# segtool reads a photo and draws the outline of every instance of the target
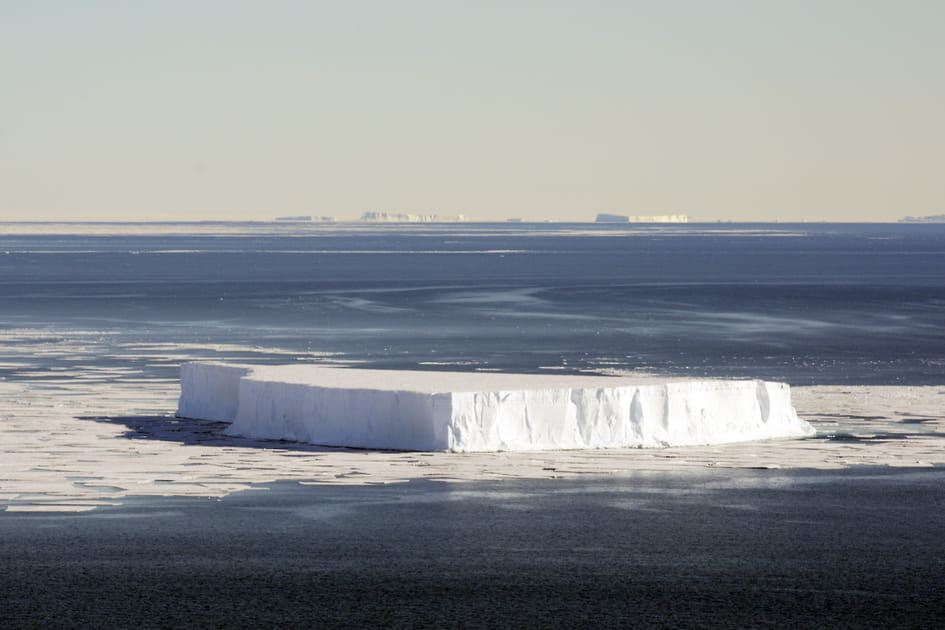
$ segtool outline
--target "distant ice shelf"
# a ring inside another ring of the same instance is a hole
[[[229,422],[226,434],[263,439],[280,439],[324,445],[376,449],[468,452],[678,446],[806,437],[815,430],[795,414],[787,384],[750,380],[695,380],[622,377],[372,370],[319,367],[314,365],[258,366],[218,363],[184,363],[177,416]]]

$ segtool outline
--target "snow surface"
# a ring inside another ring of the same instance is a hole
[[[527,375],[343,369],[309,365],[253,366],[217,363],[187,363],[182,366],[178,416],[232,422],[226,434],[260,439],[281,439],[325,445],[380,449],[468,452],[702,445],[811,436],[815,430],[795,414],[788,385],[754,380],[693,380],[563,375]]]

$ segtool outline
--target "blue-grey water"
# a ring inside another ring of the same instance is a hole
[[[84,514],[3,514],[0,518],[0,620],[6,628],[412,628],[703,628],[934,629],[945,626],[945,546],[940,520],[945,494],[942,468],[824,471],[711,470],[564,480],[493,480],[458,485],[432,481],[374,486],[315,486],[284,482],[212,502],[198,497],[146,498]]]
[[[144,376],[173,376],[181,358],[247,360],[266,362],[329,361],[370,367],[510,371],[640,371],[669,375],[767,378],[798,384],[940,384],[945,382],[945,224],[728,224],[646,225],[558,224],[448,224],[422,225],[221,223],[217,224],[84,225],[0,224],[0,378],[36,378],[36,368],[69,370],[70,362],[124,367]],[[24,364],[21,350],[31,343],[47,349]],[[79,348],[77,352],[55,352],[57,346]]]
[[[945,225],[412,225],[408,226],[287,224],[29,225],[0,223],[0,378],[55,386],[56,379],[174,379],[181,360],[210,358],[267,362],[317,361],[425,369],[592,372],[637,371],[693,376],[749,376],[808,383],[945,384]],[[493,480],[459,486],[440,482],[335,487],[279,483],[212,502],[202,498],[144,498],[78,515],[5,512],[0,524],[0,628],[286,627],[676,627],[936,628],[943,618],[942,468],[825,471],[707,470],[542,480]]]

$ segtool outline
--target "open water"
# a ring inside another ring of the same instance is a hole
[[[86,224],[0,223],[0,378],[40,378],[49,370],[61,374],[76,367],[120,369],[144,377],[173,378],[181,359],[217,359],[276,363],[315,361],[388,368],[616,373],[643,372],[668,375],[765,378],[799,384],[942,384],[945,380],[945,224],[874,224],[416,224],[412,225],[247,223]]]

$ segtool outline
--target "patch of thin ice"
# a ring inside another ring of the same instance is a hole
[[[321,484],[376,484],[427,478],[458,483],[485,479],[571,477],[630,474],[637,471],[696,470],[713,467],[780,469],[801,468],[833,469],[854,466],[945,466],[945,387],[826,386],[792,388],[793,402],[798,414],[813,424],[819,436],[803,440],[754,442],[702,447],[454,454],[327,449],[301,444],[229,437],[223,434],[224,423],[179,420],[171,415],[179,394],[177,382],[128,380],[118,375],[100,382],[66,380],[51,390],[23,382],[0,381],[0,509],[19,511],[75,511],[118,503],[129,496],[187,496],[220,497],[236,491],[259,490],[259,485],[284,480]]]

